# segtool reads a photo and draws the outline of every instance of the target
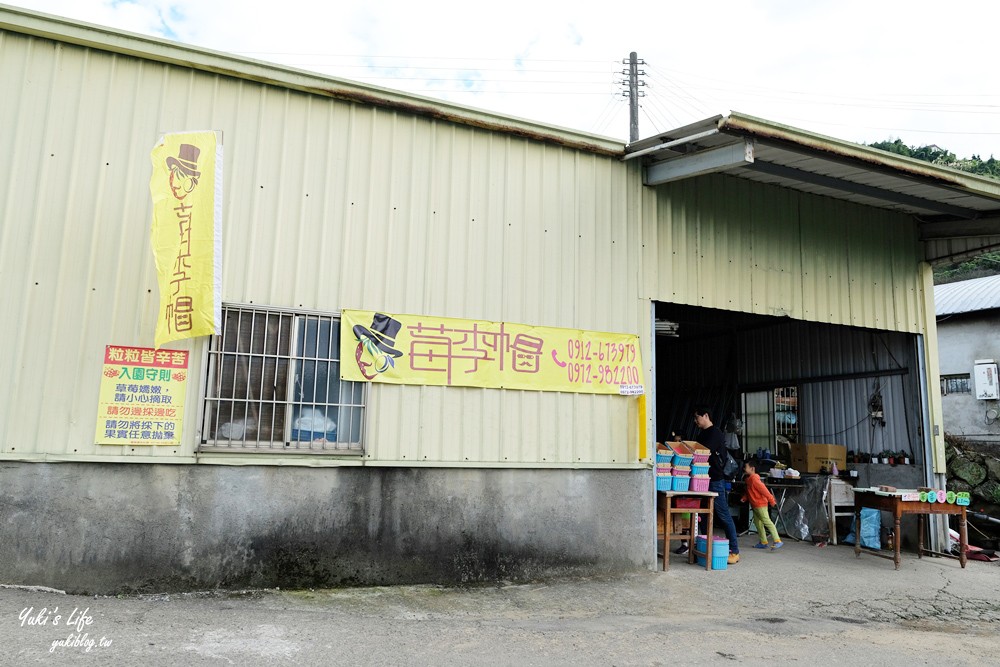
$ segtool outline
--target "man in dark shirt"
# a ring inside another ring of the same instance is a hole
[[[727,490],[723,470],[728,455],[725,445],[725,437],[721,430],[713,424],[708,409],[695,409],[694,414],[694,423],[701,430],[696,439],[703,446],[710,451],[709,462],[709,473],[710,479],[709,490],[718,494],[714,506],[714,513],[716,521],[721,524],[724,528],[730,544],[728,563],[733,564],[739,562],[739,553],[738,534],[729,510]],[[707,537],[712,540],[712,535]]]

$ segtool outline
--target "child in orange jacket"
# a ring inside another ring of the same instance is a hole
[[[762,549],[768,549],[767,532],[772,537],[770,549],[780,549],[783,544],[769,515],[768,507],[776,505],[775,497],[765,485],[756,471],[756,462],[752,460],[747,460],[744,465],[746,491],[741,500],[750,502],[756,528],[760,542],[753,548]]]

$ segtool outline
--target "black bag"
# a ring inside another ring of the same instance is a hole
[[[723,464],[722,472],[725,480],[730,481],[734,480],[740,468],[739,462],[727,449],[723,449],[726,458]]]

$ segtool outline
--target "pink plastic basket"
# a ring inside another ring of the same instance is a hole
[[[708,491],[710,480],[709,476],[694,476],[696,477],[691,477],[690,486],[690,491]]]
[[[690,449],[693,456],[693,463],[697,464],[704,463],[708,461],[710,455],[710,451],[704,447],[699,446],[699,447]]]

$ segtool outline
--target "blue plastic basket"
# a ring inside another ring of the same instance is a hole
[[[704,475],[709,474],[709,470],[710,466],[707,464],[692,463],[691,468],[691,475]]]
[[[673,477],[669,476],[657,476],[656,481],[656,487],[657,491],[672,491],[672,483]]]
[[[673,455],[673,462],[672,460],[674,466],[681,466],[683,467],[690,466],[693,460],[693,455],[686,455],[675,453]]]
[[[656,463],[671,463],[673,458],[673,454],[664,454],[656,453]]]
[[[672,476],[672,491],[685,491],[689,490],[690,477],[680,476]]]
[[[712,570],[728,570],[729,542],[727,538],[714,537],[713,542],[712,565]],[[699,565],[703,567],[707,564],[705,555],[707,539],[705,535],[698,535],[695,541],[695,548],[696,560]]]

